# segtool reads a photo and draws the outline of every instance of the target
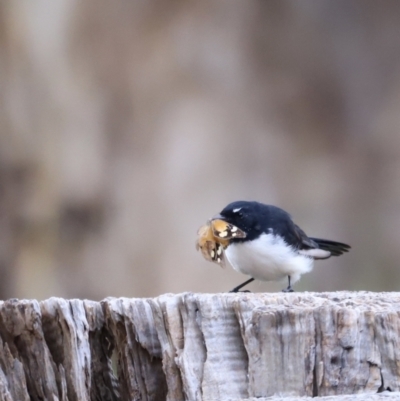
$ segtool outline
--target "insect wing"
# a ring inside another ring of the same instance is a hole
[[[228,241],[219,240],[214,237],[210,221],[208,224],[201,227],[200,228],[197,233],[198,235],[196,242],[196,249],[201,251],[204,258],[209,261],[217,263],[221,266],[224,266],[224,246],[227,246]]]
[[[222,240],[229,240],[235,238],[244,238],[246,237],[246,233],[235,226],[222,220],[218,219],[211,221],[211,225],[213,234],[216,238],[218,238]]]

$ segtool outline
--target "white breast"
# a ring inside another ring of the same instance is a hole
[[[226,258],[233,268],[237,271],[262,281],[273,281],[280,280],[290,275],[292,284],[300,278],[300,275],[311,271],[313,266],[313,259],[304,255],[299,254],[280,237],[272,234],[262,234],[258,239],[251,241],[230,244],[225,251]]]

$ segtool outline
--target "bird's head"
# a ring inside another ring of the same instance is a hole
[[[262,218],[262,212],[258,202],[236,201],[226,206],[218,215],[214,216],[212,220],[222,220],[240,229],[246,234],[246,238],[249,239],[256,238],[259,234],[261,230],[260,222],[260,218]]]

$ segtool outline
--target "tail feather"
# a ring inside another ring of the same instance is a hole
[[[332,256],[339,256],[343,254],[344,253],[349,251],[351,247],[349,245],[342,243],[334,241],[322,239],[314,238],[309,238],[312,240],[317,243],[319,248],[330,252]]]

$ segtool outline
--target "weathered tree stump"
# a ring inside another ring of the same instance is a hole
[[[320,397],[324,400],[365,400],[400,399],[400,293],[340,292],[336,293],[252,294],[196,294],[164,295],[154,299],[109,299],[99,302],[52,298],[46,301],[10,300],[0,303],[0,400],[80,400],[146,400],[150,401],[209,400],[252,400],[273,396],[293,400],[303,396]]]

